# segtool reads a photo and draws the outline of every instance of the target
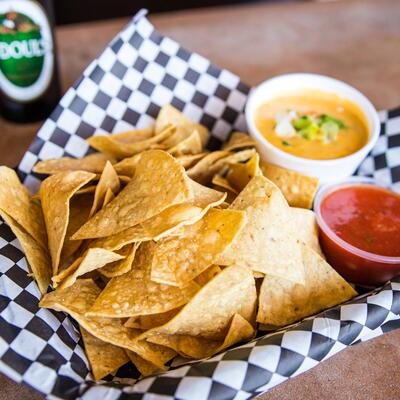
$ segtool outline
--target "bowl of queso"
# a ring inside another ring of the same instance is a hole
[[[319,178],[322,183],[344,178],[352,175],[361,162],[372,148],[379,137],[380,127],[379,117],[376,110],[368,99],[356,89],[343,82],[328,77],[312,74],[289,74],[276,77],[264,82],[252,91],[246,106],[246,121],[251,135],[256,139],[261,156],[265,161]]]
[[[320,188],[315,200],[314,207],[319,227],[320,243],[329,263],[348,281],[365,286],[376,286],[384,283],[400,273],[400,195],[384,187],[376,185],[372,179],[368,178],[352,177],[341,183],[325,185]]]

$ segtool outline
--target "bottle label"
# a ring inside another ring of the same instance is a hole
[[[34,1],[24,0],[14,0],[10,1],[0,1],[0,88],[7,96],[16,101],[23,102],[30,102],[41,96],[47,90],[53,74],[54,60],[52,32],[46,14],[40,5]]]

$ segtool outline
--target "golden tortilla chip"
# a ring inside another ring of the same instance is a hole
[[[124,349],[105,342],[92,335],[82,327],[81,332],[86,354],[95,380],[100,380],[106,376],[114,372],[127,363],[129,359]]]
[[[188,180],[193,194],[192,198],[180,204],[174,205],[166,209],[156,216],[142,223],[141,225],[153,240],[159,240],[164,237],[170,235],[178,229],[187,225],[191,225],[198,221],[213,207],[220,205],[226,199],[226,194],[209,188],[194,181]]]
[[[176,158],[177,162],[181,165],[186,169],[190,168],[191,167],[208,154],[209,153],[204,152],[202,153],[196,154],[192,154],[177,156]]]
[[[183,307],[179,307],[165,312],[155,314],[143,315],[131,317],[125,322],[124,326],[131,328],[146,330],[154,328],[163,325],[173,318],[181,309]]]
[[[319,241],[318,230],[318,226],[315,214],[312,210],[302,208],[298,208],[292,207],[290,211],[291,215],[291,224],[296,227],[295,232],[298,239],[303,242],[316,252],[322,257],[325,258],[320,246]]]
[[[143,242],[148,241],[152,239],[151,237],[143,227],[139,225],[134,226],[114,235],[109,236],[93,240],[90,244],[90,247],[96,248],[94,247],[103,248],[112,251],[116,251],[132,243]]]
[[[194,122],[187,117],[171,105],[164,105],[161,109],[157,117],[155,124],[155,130],[156,134],[161,132],[169,125],[173,125],[176,129],[177,134],[175,134],[175,139],[174,137],[172,142],[167,140],[163,142],[169,147],[173,146],[180,142],[180,141],[188,136],[193,130],[197,130],[201,138],[202,146],[205,146],[208,138],[208,132],[207,128],[200,124]]]
[[[217,341],[195,336],[173,334],[175,335],[163,334],[151,334],[147,339],[149,342],[171,348],[173,350],[181,356],[186,358],[201,359],[209,357],[216,353],[216,351],[221,344],[221,341]]]
[[[71,236],[88,220],[93,201],[93,195],[89,194],[83,194],[79,196],[73,196],[70,201],[70,208],[69,219],[64,241],[63,246],[61,251],[60,262],[60,266],[61,268],[68,262],[70,257],[78,250],[82,243],[82,241],[76,240],[70,240]]]
[[[150,138],[155,135],[154,134],[154,129],[151,127],[147,128],[139,129],[123,132],[117,133],[113,133],[111,136],[117,141],[121,143],[126,143],[126,144],[139,142]]]
[[[117,173],[120,177],[124,176],[132,178],[135,172],[136,165],[137,165],[140,160],[141,154],[142,153],[140,153],[131,157],[125,158],[119,162],[113,165],[114,168]]]
[[[223,342],[185,335],[164,335],[162,334],[150,336],[147,340],[153,343],[169,347],[174,350],[183,357],[198,359],[206,358],[218,353],[235,344],[253,337],[255,333],[255,331],[251,324],[239,314],[234,314],[227,333]]]
[[[305,283],[301,284],[295,283],[279,277],[270,276],[266,276],[261,287],[259,299],[259,307],[257,317],[257,321],[261,323],[278,327],[290,324],[308,316],[315,314],[325,309],[349,300],[357,294],[353,288],[320,256],[310,248],[303,243],[301,247],[305,274]]]
[[[278,166],[261,162],[261,169],[264,175],[279,187],[288,202],[290,206],[304,208],[308,209],[312,208],[312,204],[318,187],[318,179],[304,175],[296,171],[291,170],[279,167]]]
[[[152,251],[147,252],[141,251],[142,258],[139,254],[138,264],[133,265],[131,271],[123,275],[113,278],[99,296],[87,314],[89,316],[99,316],[113,318],[131,317],[132,316],[162,313],[178,307],[188,302],[198,290],[199,286],[191,281],[184,287],[180,288],[155,282],[145,277],[138,277],[137,270],[142,268],[146,270],[151,262]]]
[[[136,251],[140,244],[141,243],[133,243],[135,244],[128,245],[125,250],[119,254],[125,256],[125,258],[118,261],[113,262],[99,269],[100,273],[108,278],[111,278],[125,274],[131,270],[133,261],[135,257]]]
[[[212,279],[222,271],[221,267],[220,267],[216,265],[212,265],[195,278],[194,281],[201,286],[204,286]]]
[[[131,362],[132,362],[143,377],[148,376],[165,371],[167,367],[161,368],[144,359],[135,353],[130,351],[126,350],[126,353]],[[176,353],[172,353],[175,354],[170,358],[174,357]]]
[[[151,336],[148,340],[153,343],[163,345],[175,350],[179,354],[184,357],[199,359],[206,358],[218,353],[235,344],[251,338],[255,335],[255,330],[251,324],[239,314],[234,314],[227,333],[223,342],[219,341],[213,341],[203,338],[184,335],[163,335]]]
[[[124,327],[121,320],[117,319],[86,317],[85,315],[91,307],[102,290],[90,279],[79,279],[76,284],[67,288],[57,290],[46,294],[39,303],[40,307],[66,312],[79,323],[80,326],[99,339],[106,342],[132,351],[136,353],[146,360],[162,368],[164,364],[165,354],[170,350],[138,339],[140,331]]]
[[[96,189],[96,185],[88,185],[78,190],[75,194],[76,195],[86,194],[90,194],[94,193]],[[40,198],[40,194],[38,193],[34,196],[38,196],[39,200]]]
[[[135,175],[123,190],[104,208],[96,214],[74,235],[73,239],[80,239],[104,237],[115,234],[140,223],[158,214],[172,205],[184,202],[193,196],[189,182],[183,167],[179,165],[173,157],[164,151],[156,150],[151,150],[141,154],[140,163],[137,165]]]
[[[211,180],[214,175],[219,172],[221,165],[218,165],[215,167],[216,162],[221,159],[225,158],[231,154],[230,152],[226,151],[215,151],[208,154],[192,167],[188,169],[187,173],[189,177],[199,183],[204,184],[208,184]]]
[[[214,263],[219,255],[226,249],[239,233],[245,222],[244,213],[239,211],[227,210],[211,209],[201,220],[194,224],[185,227],[182,235],[178,237],[167,238],[157,243],[151,269],[151,279],[156,282],[165,283],[169,285],[184,286]]]
[[[0,166],[0,210],[12,217],[22,228],[46,250],[47,248],[47,241],[46,232],[43,215],[40,205],[33,201],[30,196],[26,187],[20,182],[18,177],[14,170],[4,166]]]
[[[42,182],[40,189],[40,196],[48,237],[48,242],[53,268],[53,275],[57,274],[60,260],[61,251],[63,246],[69,220],[70,210],[70,200],[76,191],[93,179],[94,174],[83,171],[65,171],[50,176]]]
[[[90,217],[94,215],[99,209],[101,209],[108,189],[110,189],[112,194],[118,193],[120,189],[120,180],[118,176],[111,163],[107,162],[102,173],[99,181],[96,187],[93,203],[92,207],[90,211]]]
[[[89,248],[85,253],[81,261],[77,266],[76,261],[72,265],[61,272],[65,277],[60,284],[57,284],[60,280],[58,275],[54,276],[53,279],[54,286],[57,287],[57,286],[61,289],[66,288],[73,285],[76,281],[78,277],[90,272],[98,269],[103,267],[104,265],[120,260],[125,257],[121,255],[101,248]]]
[[[50,175],[55,174],[59,172],[72,171],[85,171],[95,173],[100,173],[102,172],[107,161],[110,161],[111,163],[115,163],[115,159],[100,153],[94,153],[96,154],[91,154],[80,159],[76,159],[68,157],[63,157],[59,158],[40,161],[34,166],[33,171],[37,173],[46,174]]]
[[[228,331],[221,346],[216,350],[216,354],[217,353],[235,344],[251,338],[255,335],[255,330],[248,320],[243,317],[242,315],[238,314],[234,314]]]
[[[231,185],[227,179],[217,174],[213,176],[212,183],[212,184],[222,188],[230,192],[235,195],[239,194],[238,193],[238,191],[232,186]]]
[[[241,192],[244,188],[254,176],[262,175],[259,165],[259,156],[256,152],[247,162],[243,163],[230,163],[228,172],[226,178],[229,183],[235,188],[237,192]]]
[[[185,335],[203,338],[213,340],[223,340],[231,320],[234,314],[239,314],[247,320],[251,320],[254,314],[257,296],[254,279],[250,270],[246,268],[238,266],[231,266],[224,269],[199,291],[183,308],[174,318],[164,325],[145,332],[142,337],[147,338],[159,335]]]
[[[52,270],[51,265],[50,257],[47,250],[46,250],[28,233],[27,233],[23,227],[5,212],[0,209],[0,215],[10,227],[19,241],[21,245],[26,258],[32,272],[33,276],[37,283],[40,291],[42,294],[46,294],[50,282]]]
[[[247,161],[251,159],[256,153],[255,149],[252,148],[250,149],[241,150],[235,153],[229,152],[231,153],[227,156],[218,160],[213,167],[214,167],[216,171],[221,175],[225,175],[227,171],[230,164],[242,163]]]
[[[108,187],[104,197],[102,208],[103,208],[115,198],[113,191],[109,188]]]
[[[246,225],[225,252],[214,263],[221,265],[230,265],[235,263],[249,268],[254,271],[281,277],[302,283],[304,279],[304,269],[302,263],[300,246],[294,235],[294,228],[291,223],[289,206],[277,187],[261,175],[253,178],[230,206],[231,210],[243,210],[246,214]]]
[[[203,148],[200,135],[198,131],[194,130],[188,137],[177,144],[168,149],[167,151],[174,156],[187,155],[197,154],[201,152]]]
[[[90,146],[103,153],[114,157],[119,160],[124,158],[133,156],[139,153],[147,150],[158,144],[170,135],[174,131],[174,127],[170,126],[165,128],[162,132],[143,140],[133,142],[121,141],[118,135],[92,136],[87,140]]]
[[[242,132],[233,132],[229,139],[229,141],[223,146],[223,150],[230,151],[241,149],[249,147],[254,147],[256,146],[256,142],[247,134]]]

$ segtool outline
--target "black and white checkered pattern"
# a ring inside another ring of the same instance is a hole
[[[368,176],[372,177],[384,185],[389,186],[395,191],[400,192],[400,107],[392,110],[380,112],[381,128],[380,136],[376,144],[369,155],[360,166],[357,172],[358,175]]]
[[[92,382],[76,323],[65,314],[38,308],[39,290],[27,273],[26,261],[17,240],[7,225],[0,221],[0,371],[16,381],[25,383],[52,399],[183,399],[245,399],[267,390],[291,377],[296,376],[348,346],[400,327],[400,278],[394,280],[381,289],[364,295],[344,305],[336,307],[284,330],[260,337],[247,344],[231,349],[210,359],[177,367],[160,376],[140,379],[132,363],[122,367],[115,376],[99,383]],[[245,130],[243,111],[249,88],[230,72],[216,68],[209,61],[197,54],[188,52],[171,39],[159,35],[141,11],[133,20],[111,43],[100,57],[91,63],[81,78],[66,94],[50,118],[46,121],[18,167],[18,172],[32,191],[36,188],[40,177],[32,173],[32,167],[39,160],[64,156],[82,157],[89,151],[85,139],[91,135],[122,131],[134,127],[143,127],[152,123],[162,104],[171,103],[192,118],[210,128],[209,148],[217,148],[234,129]],[[359,169],[358,174],[374,176],[400,192],[400,109],[381,113],[382,133],[377,145]]]

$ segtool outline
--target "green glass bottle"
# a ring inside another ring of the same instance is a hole
[[[53,33],[53,9],[51,0],[34,1],[30,0],[0,0],[0,110],[3,117],[16,122],[32,122],[46,118],[55,107],[60,97],[60,87],[59,83],[55,44]]]

